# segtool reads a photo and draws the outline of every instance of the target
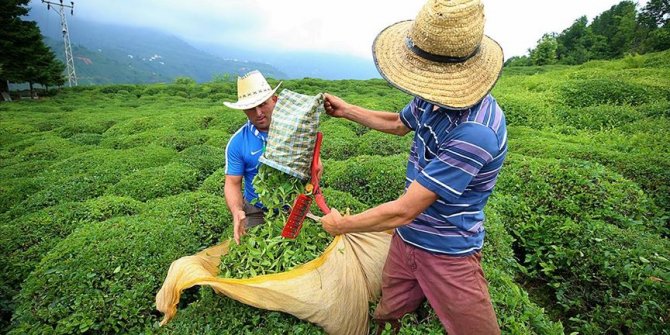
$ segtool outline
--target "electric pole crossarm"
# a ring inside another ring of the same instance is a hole
[[[66,69],[68,81],[70,87],[77,86],[77,79],[75,69],[68,28],[66,19],[65,8],[70,8],[71,15],[73,15],[74,4],[75,3],[71,1],[69,5],[64,3],[62,0],[59,3],[51,1],[43,0],[41,2],[47,4],[47,8],[48,10],[54,7],[54,11],[56,6],[60,9],[56,12],[58,12],[60,16],[61,20],[61,25],[63,37],[65,53],[66,65]]]

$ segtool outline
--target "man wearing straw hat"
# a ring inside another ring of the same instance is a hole
[[[483,210],[495,184],[507,152],[505,116],[490,93],[500,74],[503,63],[502,49],[495,41],[484,35],[484,12],[481,0],[428,0],[414,20],[399,22],[388,27],[377,36],[373,45],[373,56],[378,70],[390,84],[415,97],[399,114],[370,110],[348,103],[337,97],[327,94],[323,105],[329,115],[348,119],[377,130],[399,135],[415,131],[406,174],[406,192],[399,198],[356,215],[343,217],[335,210],[322,218],[324,228],[333,235],[355,232],[395,230],[382,276],[382,297],[374,315],[376,322],[390,322],[398,327],[397,320],[407,313],[414,311],[427,299],[449,334],[500,334],[499,329],[480,262],[485,232]]]
[[[264,150],[273,111],[278,98],[275,93],[281,82],[273,89],[259,71],[254,70],[237,79],[238,102],[223,102],[227,107],[244,111],[248,120],[231,138],[226,147],[225,182],[224,191],[227,204],[233,216],[234,230],[234,240],[239,244],[241,236],[245,234],[245,229],[264,223],[264,212],[261,204],[252,205],[251,202],[258,197],[253,186],[252,182],[258,171],[259,159]],[[244,182],[244,194],[242,194],[242,182]]]

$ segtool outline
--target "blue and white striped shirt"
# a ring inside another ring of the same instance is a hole
[[[477,252],[482,248],[485,233],[483,209],[493,189],[507,152],[507,138],[505,116],[492,95],[487,95],[481,102],[467,110],[452,110],[442,107],[434,110],[434,105],[416,97],[400,113],[401,121],[409,128],[415,131],[407,167],[406,188],[415,180],[420,184],[438,195],[438,200],[434,203],[409,224],[395,230],[405,242],[431,252],[454,255],[467,255]]]

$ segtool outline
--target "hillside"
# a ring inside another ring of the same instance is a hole
[[[264,63],[225,59],[210,54],[196,48],[176,37],[159,31],[149,29],[94,23],[69,17],[69,25],[72,47],[79,84],[143,83],[171,82],[178,77],[189,77],[199,82],[211,81],[217,76],[228,74],[232,77],[243,74],[253,69],[258,69],[269,77],[284,79],[287,75],[270,65]],[[43,15],[35,15],[29,18],[36,20],[42,32],[47,38],[47,43],[60,59],[64,60],[63,44],[58,21]]]
[[[175,320],[159,328],[161,316],[155,309],[155,297],[173,260],[231,239],[233,222],[222,192],[225,179],[225,146],[232,135],[246,120],[244,113],[223,107],[223,101],[236,99],[234,82],[192,83],[181,81],[169,84],[83,86],[64,89],[42,99],[0,103],[0,277],[0,331],[12,334],[146,333],[167,334],[321,334],[320,328],[287,314],[257,309],[217,294],[204,286],[185,290]],[[506,334],[670,334],[670,240],[670,51],[615,60],[591,62],[576,66],[506,68],[492,93],[506,113],[509,153],[486,209],[486,238],[481,260],[502,333]],[[322,188],[331,207],[357,212],[397,198],[404,190],[404,175],[412,136],[399,137],[372,131],[344,120],[323,116],[319,128],[324,134],[322,153],[324,169]],[[285,80],[281,88],[309,94],[328,92],[371,109],[400,111],[411,99],[382,80],[301,80]],[[434,312],[422,319],[411,313],[403,318],[401,334],[433,334],[443,332]]]

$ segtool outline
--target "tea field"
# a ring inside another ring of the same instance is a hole
[[[236,101],[235,83],[219,82],[199,84],[184,78],[170,84],[71,87],[40,99],[0,104],[0,332],[17,334],[320,334],[318,327],[282,313],[259,310],[218,295],[208,288],[191,288],[184,293],[176,318],[165,326],[157,326],[162,317],[153,302],[172,261],[232,238],[232,219],[223,197],[225,147],[229,138],[246,120],[244,113],[223,107],[222,101]],[[508,117],[509,155],[487,209],[487,237],[482,260],[503,334],[670,334],[670,81],[670,51],[574,66],[522,67],[506,68],[493,93]],[[322,116],[325,197],[332,207],[359,211],[396,198],[402,192],[411,136],[397,137],[372,131],[352,123]],[[281,87],[305,94],[328,92],[371,109],[399,111],[411,98],[380,80],[354,81],[330,81],[307,79],[285,81]],[[400,334],[440,334],[444,332],[432,312],[425,318],[407,315]]]

